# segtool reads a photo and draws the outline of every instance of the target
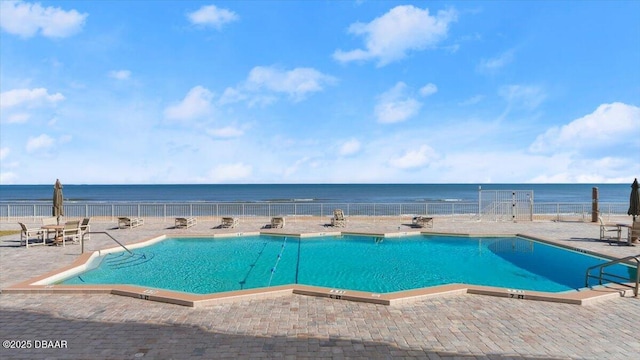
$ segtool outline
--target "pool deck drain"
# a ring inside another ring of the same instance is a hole
[[[211,303],[206,306],[190,308],[103,294],[48,294],[45,288],[42,293],[1,293],[0,298],[1,321],[0,334],[4,339],[25,340],[44,339],[69,341],[68,349],[0,349],[0,357],[9,359],[60,358],[133,358],[141,352],[144,358],[288,357],[292,358],[347,357],[376,358],[406,357],[439,358],[457,357],[488,358],[618,359],[633,358],[640,350],[640,301],[636,298],[616,296],[609,300],[582,306],[546,302],[526,301],[508,297],[471,296],[463,294],[416,299],[388,306],[365,304],[326,297],[301,296],[288,291],[261,298],[243,298],[233,302]],[[434,231],[449,233],[508,234],[533,234],[560,244],[617,257],[640,253],[640,247],[613,246],[594,240],[598,235],[598,226],[590,223],[484,223],[436,219]],[[18,236],[1,237],[0,258],[0,288],[4,289],[73,263],[79,256],[79,246],[17,248]],[[242,221],[238,230],[211,230],[212,225],[199,220],[198,225],[187,230],[169,230],[170,223],[145,221],[145,226],[129,230],[110,230],[115,223],[92,223],[92,229],[109,231],[126,245],[162,234],[176,235],[250,232],[259,229],[258,221]],[[381,234],[396,232],[399,221],[395,220],[349,221],[346,231]],[[287,220],[286,232],[328,232],[318,220]],[[113,246],[108,241],[96,236],[86,243],[90,251]],[[1,229],[15,228],[18,224],[0,224]],[[341,296],[347,293],[337,293],[327,289],[328,295]]]

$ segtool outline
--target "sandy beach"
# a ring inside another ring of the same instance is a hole
[[[237,358],[407,358],[626,359],[640,352],[640,299],[631,297],[619,297],[583,306],[465,294],[418,300],[396,305],[386,306],[299,295],[287,295],[227,302],[196,308],[147,301],[109,294],[25,294],[1,293],[0,298],[2,340],[28,341],[39,348],[0,350],[0,357],[8,359],[61,358],[70,359],[98,358],[102,359]],[[640,246],[612,246],[598,240],[599,224],[584,222],[482,222],[451,218],[436,218],[433,228],[427,231],[462,234],[531,235],[561,244],[616,257],[639,254]],[[199,219],[198,224],[188,229],[173,229],[173,222],[145,218],[145,225],[132,229],[114,229],[117,224],[110,219],[91,220],[92,231],[107,231],[125,244],[160,235],[205,235],[256,231],[290,233],[327,231],[328,218],[301,217],[287,219],[285,229],[262,229],[270,220],[266,218],[243,218],[235,229],[214,229],[220,219]],[[4,288],[72,263],[80,254],[80,245],[19,247],[19,234],[0,237],[0,288]],[[378,234],[417,231],[409,226],[411,218],[384,218],[350,218],[344,231]],[[84,245],[87,251],[113,247],[113,242],[105,236],[95,235]],[[18,229],[17,223],[2,222],[0,230]],[[609,221],[630,222],[629,217]]]

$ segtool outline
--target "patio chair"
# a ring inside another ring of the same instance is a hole
[[[343,210],[339,209],[335,209],[333,213],[333,217],[331,220],[331,226],[338,227],[345,227],[346,225],[346,218],[345,218]]]
[[[57,225],[57,218],[55,217],[45,217],[47,218],[42,218],[42,225],[44,226],[53,225]]]
[[[86,217],[88,218],[83,218],[82,222],[80,223],[81,237],[84,236],[83,238],[84,240],[88,240],[90,239],[90,235],[89,234],[85,235],[83,234],[91,232],[90,231],[90,227],[89,222],[90,222],[90,218]]]
[[[417,216],[412,218],[412,225],[416,227],[425,228],[423,227],[433,228],[433,217]]]
[[[270,228],[283,228],[285,225],[285,218],[283,217],[273,217],[271,220]]]
[[[47,226],[58,225],[57,218],[55,217],[44,217],[46,218],[42,218],[42,225],[43,227]],[[45,231],[45,237],[48,238],[49,238],[51,233],[52,234],[55,236],[56,232],[54,231],[47,231],[49,230]]]
[[[621,229],[619,226],[611,224],[605,224],[602,217],[598,217],[600,224],[600,240],[608,241],[610,242],[613,240],[620,241],[621,237]]]
[[[79,243],[81,235],[80,221],[77,220],[73,221],[69,221],[65,222],[64,227],[61,234],[61,242],[64,247],[68,238],[73,243]],[[57,238],[55,242],[57,246],[61,243],[59,242]]]
[[[33,229],[35,228],[29,229],[25,224],[18,222],[21,227],[20,241],[20,245],[22,245],[23,240],[27,249],[28,248],[30,239],[37,239],[42,240],[42,245],[44,245],[46,240],[45,233],[46,235],[46,231],[42,229]]]
[[[224,217],[223,216],[222,221],[219,227],[222,228],[235,228],[239,222],[237,218],[233,217]]]
[[[637,242],[640,238],[640,221],[637,221],[632,223],[632,224],[628,229],[628,240],[629,244],[631,244]]]

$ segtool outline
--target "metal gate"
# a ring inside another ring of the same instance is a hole
[[[479,190],[479,220],[500,221],[533,221],[533,190]]]

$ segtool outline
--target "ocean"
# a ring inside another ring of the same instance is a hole
[[[597,187],[599,191],[599,201],[614,203],[628,202],[631,189],[630,184],[233,184],[225,185],[215,184],[155,185],[63,185],[63,193],[66,202],[105,202],[158,203],[201,202],[282,202],[349,203],[401,203],[424,202],[477,202],[479,187],[483,190],[533,190],[535,203],[583,203],[592,201],[592,188]],[[0,203],[35,203],[52,201],[53,183],[49,185],[0,185]]]

